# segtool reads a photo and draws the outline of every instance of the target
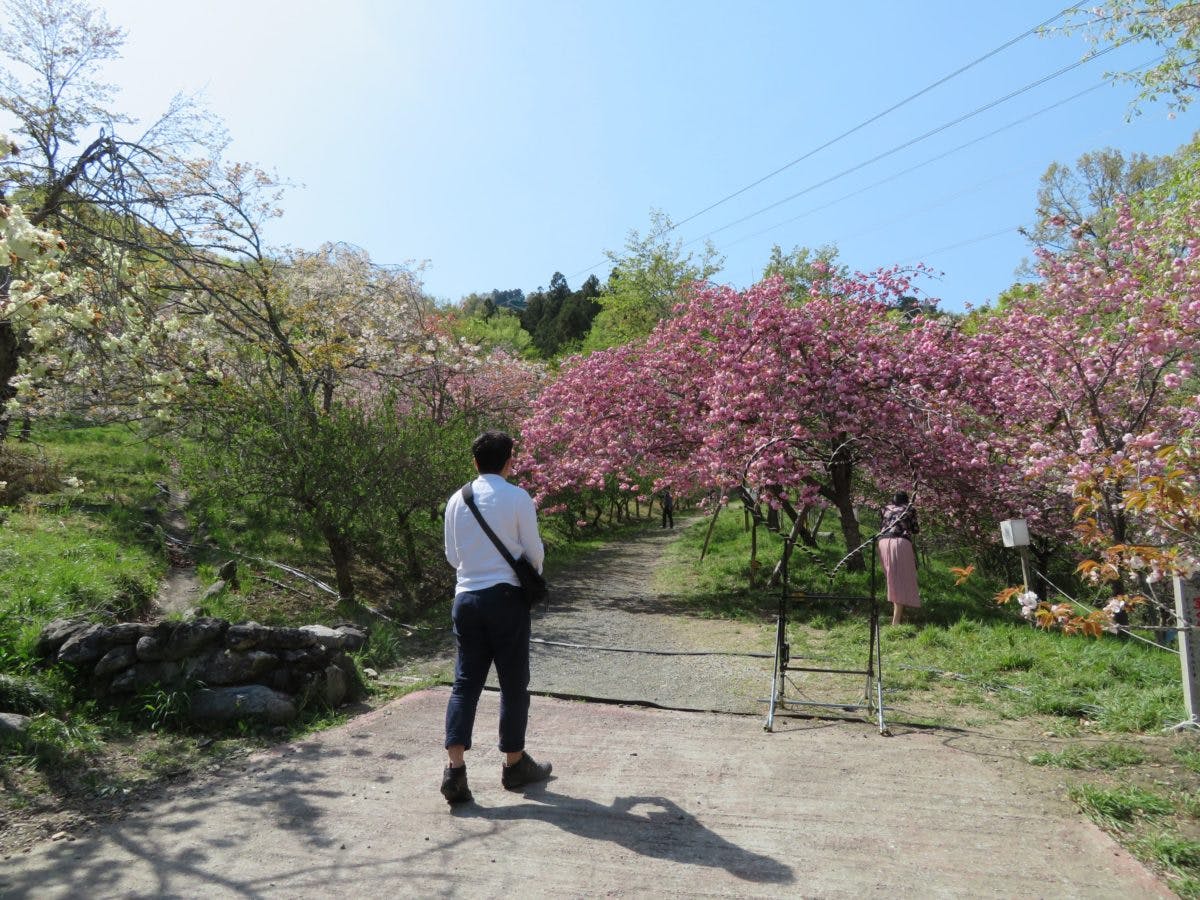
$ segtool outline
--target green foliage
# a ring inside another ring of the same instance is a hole
[[[141,692],[136,698],[132,707],[153,732],[170,727],[178,727],[186,722],[190,704],[190,689],[169,689],[156,686]]]
[[[1196,881],[1195,875],[1200,873],[1200,842],[1186,838],[1173,831],[1158,831],[1134,841],[1133,850],[1140,856],[1178,874],[1191,873],[1182,883],[1176,882],[1172,885],[1180,895],[1194,897],[1200,889],[1200,882]]]
[[[436,514],[447,496],[470,475],[468,447],[476,424],[460,418],[438,421],[426,416],[400,414],[393,398],[385,396],[356,407],[335,402],[327,412],[315,412],[306,398],[266,392],[257,397],[230,394],[222,406],[211,411],[210,429],[199,438],[199,451],[189,456],[186,467],[193,481],[230,510],[242,510],[261,519],[276,518],[296,532],[312,531],[322,536],[336,573],[341,598],[351,601],[356,593],[350,568],[357,557],[385,567],[402,560],[407,578],[416,583],[424,576],[418,540],[425,533],[414,527],[414,518]]]
[[[600,293],[599,279],[594,275],[590,276],[578,290],[572,292],[561,273],[555,272],[548,290],[539,289],[529,295],[527,303],[520,316],[522,327],[532,335],[532,342],[540,354],[548,359],[560,354],[577,350],[601,308],[597,299]]]
[[[1114,744],[1106,744],[1099,746],[1072,746],[1058,752],[1044,751],[1034,754],[1030,759],[1031,764],[1039,766],[1053,766],[1063,768],[1081,770],[1109,770],[1141,764],[1150,757],[1140,748]]]
[[[1127,72],[1106,73],[1110,79],[1134,83],[1141,91],[1131,107],[1131,115],[1138,111],[1138,103],[1154,101],[1165,95],[1169,107],[1182,112],[1187,109],[1200,85],[1200,11],[1195,3],[1176,0],[1104,0],[1102,4],[1073,7],[1074,18],[1058,30],[1069,34],[1080,30],[1096,48],[1133,42],[1147,42],[1163,53],[1153,64]]]
[[[516,311],[505,309],[500,309],[487,316],[480,315],[466,316],[456,319],[453,324],[454,334],[486,349],[501,349],[518,356],[525,354],[533,344],[533,337],[522,327],[520,315]]]
[[[1155,816],[1171,814],[1174,810],[1174,805],[1169,799],[1137,787],[1128,785],[1110,789],[1084,784],[1072,786],[1069,790],[1068,795],[1087,815],[1100,824],[1118,828],[1131,823],[1139,816]]]
[[[62,720],[46,714],[40,714],[31,718],[27,732],[29,742],[39,760],[51,763],[73,762],[96,753],[102,746],[103,730],[99,725],[77,716]]]
[[[29,676],[18,676],[7,674],[0,674],[0,712],[12,712],[29,715],[45,712],[53,712],[59,705],[56,696],[36,679]]]
[[[1153,157],[1134,152],[1127,157],[1119,150],[1106,148],[1082,154],[1072,167],[1053,161],[1042,176],[1037,196],[1038,225],[1028,236],[1034,245],[1056,252],[1072,249],[1081,238],[1098,247],[1108,247],[1108,234],[1115,222],[1118,201],[1124,197],[1136,203],[1154,189],[1170,180],[1178,160],[1174,156]]]
[[[34,441],[56,460],[64,473],[78,478],[82,483],[81,501],[92,504],[114,503],[141,504],[151,501],[158,493],[157,483],[169,474],[164,455],[154,437],[128,425],[96,425],[68,420],[39,423],[32,435]]]
[[[369,641],[363,650],[353,655],[360,669],[366,667],[381,670],[396,667],[408,654],[412,645],[412,639],[406,636],[399,628],[388,623],[382,623],[372,628]]]
[[[28,494],[52,494],[60,492],[64,486],[62,469],[56,462],[33,449],[2,443],[0,447],[0,481],[3,485],[0,489],[0,505],[13,506]]]
[[[786,254],[777,243],[772,248],[768,262],[763,272],[763,278],[780,276],[791,286],[794,300],[799,303],[805,301],[814,282],[819,281],[834,272],[849,274],[846,265],[837,263],[838,248],[831,244],[815,249],[798,246]]]
[[[658,321],[667,316],[679,301],[681,289],[694,282],[707,280],[721,270],[724,260],[709,242],[697,260],[690,251],[684,255],[682,240],[670,238],[674,228],[669,216],[659,210],[651,210],[651,226],[644,237],[633,229],[628,236],[623,253],[606,252],[614,267],[600,298],[601,308],[584,342],[584,350],[591,351],[624,344],[647,336]]]

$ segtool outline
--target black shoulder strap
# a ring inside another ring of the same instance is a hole
[[[515,568],[516,563],[514,557],[483,518],[474,501],[473,489],[472,484],[468,483],[461,490],[462,498],[469,508],[483,530],[509,565]]]

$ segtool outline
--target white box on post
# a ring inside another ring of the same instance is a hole
[[[1025,547],[1030,543],[1027,525],[1025,519],[1010,519],[1000,522],[1003,544],[1007,547]]]

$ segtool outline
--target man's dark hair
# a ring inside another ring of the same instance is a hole
[[[909,497],[907,493],[903,491],[899,491],[895,493],[893,500],[894,505],[903,506],[908,505],[909,501]]]
[[[507,433],[499,431],[486,431],[481,434],[473,441],[471,449],[476,464],[480,473],[485,474],[499,474],[512,455],[514,441]]]

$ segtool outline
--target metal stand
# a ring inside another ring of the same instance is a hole
[[[867,604],[869,615],[869,633],[868,654],[865,668],[861,669],[792,666],[787,633],[791,596],[788,563],[792,548],[790,543],[786,545],[781,575],[781,590],[778,610],[773,674],[770,697],[761,701],[769,705],[764,729],[769,732],[773,730],[775,716],[795,707],[817,707],[848,711],[865,710],[876,718],[880,735],[889,735],[884,716],[882,665],[880,634],[880,608],[876,592],[876,539],[869,541],[871,556],[870,583],[870,596],[808,593],[802,595],[804,599],[836,601]],[[795,699],[786,696],[787,676],[789,672],[808,672],[865,676],[865,687],[861,702],[843,703],[826,703]]]

